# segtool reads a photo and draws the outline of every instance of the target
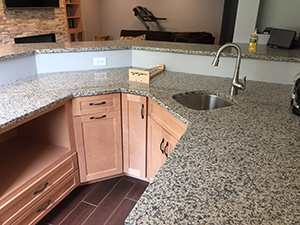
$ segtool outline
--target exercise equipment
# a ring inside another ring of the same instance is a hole
[[[141,22],[145,27],[148,30],[150,30],[149,26],[145,23],[148,22],[155,22],[157,26],[159,31],[162,31],[162,28],[158,20],[166,20],[166,18],[158,18],[153,15],[151,11],[150,12],[147,8],[140,6],[138,6],[133,9],[134,13],[134,14]]]

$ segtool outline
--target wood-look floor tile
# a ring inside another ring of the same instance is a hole
[[[89,204],[83,202],[79,204],[74,210],[61,224],[62,225],[81,225],[91,213],[96,207]]]
[[[139,180],[138,180],[133,188],[127,196],[128,198],[133,199],[137,201],[138,201],[138,200],[143,193],[147,187],[149,183],[145,181]]]
[[[98,207],[86,222],[85,225],[93,225],[91,224],[98,225],[105,224],[105,223],[113,213],[115,210],[126,196],[134,185],[135,183],[132,182],[127,180],[121,179],[120,181]]]
[[[104,198],[112,189],[119,181],[122,177],[119,177],[115,178],[99,182],[98,186],[84,199],[84,201],[97,205],[101,202]]]
[[[73,191],[61,202],[44,217],[41,221],[46,222],[52,224],[58,224],[76,207],[89,193],[92,189],[96,187],[98,183],[94,183],[96,184],[91,184],[83,186],[78,187]]]
[[[136,202],[128,199],[124,199],[124,200],[111,217],[105,225],[124,225],[125,221],[126,218],[134,206],[135,206]]]
[[[123,176],[122,179],[128,180],[136,183],[138,181],[140,180],[132,177],[127,176]]]

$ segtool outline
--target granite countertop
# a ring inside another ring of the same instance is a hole
[[[51,43],[29,44],[20,44],[0,46],[0,60],[10,59],[24,56],[33,55],[37,53],[51,53],[74,52],[101,51],[124,50],[128,49],[141,50],[175,53],[199,55],[215,55],[220,46],[218,45],[192,44],[173,42],[142,41],[138,40],[124,40],[122,41],[105,41],[81,42]],[[242,57],[245,58],[276,61],[295,62],[300,62],[300,50],[295,49],[291,50],[273,49],[265,45],[258,45],[256,54],[248,54],[248,44],[236,43],[242,48]],[[222,52],[221,56],[236,57],[236,51],[229,48]]]
[[[241,92],[231,100],[227,97],[231,79],[165,71],[151,80],[150,85],[132,82],[128,82],[128,68],[111,69],[34,75],[22,80],[0,86],[0,129],[65,100],[75,97],[120,92],[137,94],[147,96],[159,104],[189,125],[186,131],[126,220],[126,224],[205,224],[209,225],[230,224],[299,224],[300,218],[300,156],[299,117],[291,113],[289,108],[290,100],[291,85],[274,84],[261,82],[248,81],[246,90]],[[186,108],[173,100],[172,95],[190,91],[204,91],[215,94],[232,102],[233,106],[207,111],[199,111]]]

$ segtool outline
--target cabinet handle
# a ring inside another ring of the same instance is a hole
[[[167,158],[168,156],[167,152],[166,154],[166,149],[168,145],[168,142],[167,142],[164,148],[163,153],[164,154],[165,154]]]
[[[160,149],[163,154],[164,152],[163,148],[162,150],[162,145],[164,142],[164,138],[163,138],[160,144]]]
[[[144,112],[143,114],[144,108],[144,104],[142,104],[141,111],[141,118],[144,119]]]
[[[46,206],[37,210],[38,213],[41,211],[45,210],[49,205],[51,201],[50,199],[49,201],[48,201]]]
[[[47,181],[44,185],[44,187],[40,190],[35,191],[34,194],[35,195],[40,192],[41,192],[47,187],[48,183]]]
[[[104,101],[100,103],[91,103],[88,105],[93,106],[94,106],[106,104],[106,102]]]
[[[104,118],[107,116],[105,115],[104,115],[100,117],[90,117],[91,120],[95,119],[99,119]]]

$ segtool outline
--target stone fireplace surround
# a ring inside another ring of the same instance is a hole
[[[65,7],[64,0],[60,0],[60,8],[54,8],[20,9],[17,10],[13,9],[5,9],[4,0],[2,0],[0,4],[0,45],[15,44],[14,39],[23,37],[41,35],[52,33],[55,33],[57,43],[58,42],[63,42],[67,41],[67,27],[66,20]]]

